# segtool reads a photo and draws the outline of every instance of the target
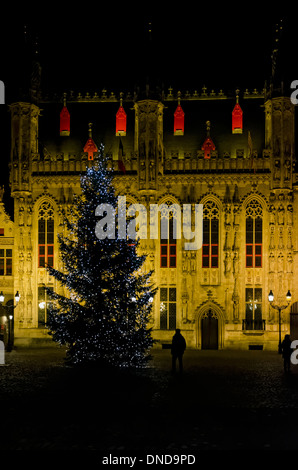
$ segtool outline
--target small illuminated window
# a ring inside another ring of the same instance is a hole
[[[12,249],[0,249],[0,275],[5,275],[7,276],[12,275]]]

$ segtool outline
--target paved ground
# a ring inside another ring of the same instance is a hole
[[[117,375],[104,371],[68,368],[64,363],[64,351],[57,349],[30,350],[24,349],[6,353],[6,365],[0,368],[1,429],[0,450],[41,450],[45,451],[62,450],[88,450],[129,455],[134,452],[179,453],[191,454],[206,451],[217,451],[298,450],[298,366],[293,366],[290,374],[286,376],[283,371],[282,359],[276,352],[254,351],[186,351],[184,359],[184,374],[172,375],[170,370],[171,358],[169,350],[155,350],[149,367],[135,373],[122,372]]]

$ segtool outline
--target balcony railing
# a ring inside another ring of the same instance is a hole
[[[242,319],[242,330],[265,330],[266,322],[266,320],[248,320],[244,319],[243,321]]]

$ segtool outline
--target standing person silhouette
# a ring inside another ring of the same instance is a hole
[[[281,346],[282,356],[284,360],[284,370],[285,372],[289,372],[290,370],[290,359],[292,352],[290,335],[288,334],[286,334],[283,341],[282,340]]]
[[[180,329],[176,329],[176,332],[173,337],[172,340],[171,352],[172,356],[172,372],[176,372],[176,362],[178,358],[179,366],[179,372],[182,373],[183,371],[183,364],[182,360],[184,352],[186,348],[186,342],[180,331]]]

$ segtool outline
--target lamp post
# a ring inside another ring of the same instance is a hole
[[[273,308],[278,310],[279,314],[279,336],[278,353],[281,354],[281,310],[287,308],[291,300],[291,294],[289,290],[288,291],[286,295],[287,305],[281,305],[273,304],[274,298],[274,296],[272,290],[270,290],[268,297],[268,299],[272,307]]]
[[[11,351],[12,349],[12,327],[13,315],[13,311],[17,306],[20,299],[20,295],[18,291],[16,293],[14,298],[16,303],[15,305],[3,305],[5,298],[5,297],[2,291],[0,293],[0,302],[1,306],[7,310],[8,310],[8,319],[9,321],[8,326],[9,324],[8,332],[8,336],[7,351]]]

